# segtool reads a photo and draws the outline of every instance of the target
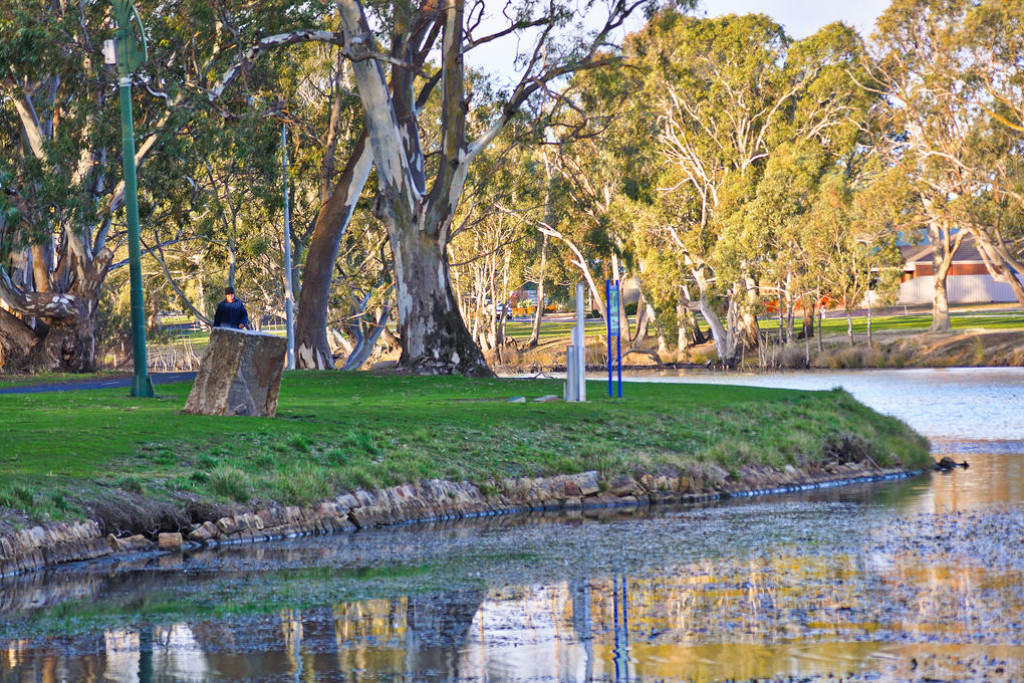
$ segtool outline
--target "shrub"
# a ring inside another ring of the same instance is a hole
[[[248,474],[233,467],[219,467],[209,475],[208,485],[211,491],[218,496],[240,502],[248,502],[251,496],[251,486]]]

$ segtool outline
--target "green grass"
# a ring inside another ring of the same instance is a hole
[[[972,307],[959,311],[951,310],[951,324],[954,330],[967,329],[1004,330],[1024,330],[1024,311],[1002,308],[986,312]],[[915,333],[929,331],[932,317],[930,312],[916,312],[907,314],[872,316],[872,332],[898,332]],[[574,321],[543,321],[538,339],[542,343],[561,340],[568,343]],[[823,334],[828,335],[838,335],[847,333],[847,321],[840,311],[830,311],[823,322]],[[523,341],[529,338],[532,328],[532,322],[509,322],[506,329],[507,335]],[[587,337],[603,337],[605,333],[605,323],[599,319],[586,322]],[[853,330],[855,334],[865,334],[867,330],[867,318],[863,315],[853,316]],[[778,330],[778,322],[776,318],[762,317],[759,322],[761,329],[770,333]],[[702,329],[706,331],[707,326],[702,317],[698,315]],[[795,322],[798,330],[801,324],[799,317]],[[632,330],[632,316],[630,322]]]
[[[544,343],[552,341],[563,341],[568,344],[571,337],[572,329],[575,325],[575,321],[560,320],[554,321],[545,320],[542,324],[539,335],[539,342]],[[507,322],[506,327],[506,335],[523,342],[529,339],[532,329],[532,321],[530,322]],[[606,334],[606,325],[602,319],[587,320],[585,327],[587,338],[602,337]],[[630,328],[634,329],[631,321]]]
[[[951,325],[954,330],[977,329],[994,330],[1024,330],[1024,312],[1000,310],[985,312],[975,310],[951,311]],[[929,331],[932,320],[931,312],[880,316],[872,316],[872,332],[897,332],[916,333]],[[841,312],[831,311],[822,326],[824,335],[838,335],[847,333],[847,319]],[[853,316],[853,333],[858,334],[867,334],[867,316]],[[762,318],[759,322],[761,329],[767,332],[778,331],[777,319]],[[797,318],[795,327],[800,328],[801,320]]]
[[[606,476],[673,469],[704,461],[717,461],[731,470],[749,461],[776,466],[821,461],[825,444],[845,434],[863,439],[875,460],[919,466],[927,459],[926,444],[899,421],[876,414],[842,391],[806,392],[714,385],[630,384],[622,401],[602,397],[602,383],[590,383],[591,403],[508,403],[505,398],[562,393],[560,380],[472,380],[459,377],[387,376],[367,373],[303,372],[284,375],[277,418],[223,418],[182,414],[190,383],[161,385],[156,400],[130,399],[124,389],[0,396],[0,506],[28,510],[35,517],[69,518],[78,515],[82,501],[128,492],[165,500],[187,494],[214,501],[308,503],[357,487],[373,488],[432,478],[489,482],[505,477],[542,476],[596,469]]]

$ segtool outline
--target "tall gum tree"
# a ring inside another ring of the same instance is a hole
[[[414,6],[403,0],[377,7],[354,0],[338,0],[337,5],[365,116],[369,144],[379,180],[373,208],[388,229],[394,259],[398,317],[403,349],[400,364],[416,373],[486,375],[492,374],[461,316],[450,282],[447,246],[451,236],[451,224],[463,192],[469,166],[506,127],[529,99],[549,83],[577,70],[600,66],[614,32],[635,10],[654,8],[654,2],[616,0],[606,6],[590,2],[576,14],[568,4],[514,4],[505,6],[501,15],[514,18],[508,26],[485,37],[473,35],[486,8],[481,0],[468,8],[463,0]],[[467,118],[476,115],[467,96],[465,54],[475,47],[515,31],[522,40],[533,36],[533,47],[519,55],[521,77],[483,133],[471,140],[467,136]],[[413,61],[411,37],[424,22],[437,28],[441,106],[440,129],[435,147],[426,149],[414,88],[419,71]],[[375,12],[373,25],[385,25],[389,52],[380,51],[366,10]],[[597,29],[589,30],[581,23],[583,15]],[[385,65],[390,66],[391,80],[386,79]],[[607,12],[595,22],[600,7]]]
[[[744,219],[772,155],[785,143],[828,145],[862,98],[854,84],[845,74],[858,55],[860,41],[850,29],[836,23],[794,44],[779,25],[763,15],[728,16],[711,19],[695,19],[664,11],[630,39],[626,51],[636,68],[637,87],[644,93],[636,112],[648,120],[649,148],[665,162],[653,179],[660,193],[651,199],[664,219],[661,226],[696,287],[696,305],[712,330],[720,363],[734,365],[745,349],[758,345],[759,333],[756,320],[762,266],[767,257],[762,236]]]
[[[979,206],[987,198],[995,205],[1021,202],[1016,172],[1007,173],[1021,153],[1019,143],[1024,100],[1020,93],[1020,54],[1024,9],[1020,2],[999,0],[896,0],[880,18],[874,36],[874,77],[889,103],[893,131],[888,149],[893,165],[898,165],[912,182],[921,219],[934,250],[932,331],[945,332],[951,330],[947,282],[953,259],[967,235],[973,234],[993,273],[1004,277],[1020,264],[1020,249],[1006,248],[1004,228],[996,221],[984,223]],[[995,141],[999,127],[989,128],[993,120],[1004,126],[1002,143]],[[1018,298],[1024,298],[1019,281],[1014,288]]]

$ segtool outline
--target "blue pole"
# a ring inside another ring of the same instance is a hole
[[[610,281],[606,279],[606,331],[608,351],[607,356],[608,378],[608,394],[610,398],[613,397],[613,377],[612,356],[611,333],[612,328],[611,323],[610,300]]]
[[[622,365],[621,342],[621,328],[616,338],[617,352],[618,382],[618,397],[622,398]],[[620,284],[618,280],[616,280],[616,290],[618,295],[616,298],[618,303],[621,296]],[[619,310],[615,310],[615,314],[618,322]]]

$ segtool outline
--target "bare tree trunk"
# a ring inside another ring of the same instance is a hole
[[[779,333],[779,346],[784,346],[787,342],[785,331],[785,321],[781,283],[777,283],[777,310]]]
[[[805,348],[805,367],[810,369],[811,365],[811,359],[810,344],[811,334],[804,334]]]
[[[933,278],[934,286],[933,295],[932,332],[947,332],[951,330],[951,326],[947,290],[947,276],[953,259],[968,232],[962,231],[955,236],[951,236],[948,228],[939,225],[935,220],[929,223],[929,239],[933,247]]]
[[[50,270],[50,250],[40,245],[35,245],[30,248],[33,276],[36,291],[43,292],[49,292],[52,290],[49,276]]]
[[[399,320],[403,348],[400,364],[416,372],[426,374],[448,374],[455,373],[471,376],[493,376],[480,350],[474,342],[461,316],[450,286],[447,254],[425,230],[391,241],[395,259]]]
[[[852,314],[851,310],[848,308],[845,309],[847,324],[847,333],[849,344],[851,347],[855,344],[853,335]]]
[[[635,329],[635,333],[632,339],[631,346],[638,346],[648,334],[650,314],[653,309],[647,302],[641,289],[639,296],[635,321],[634,325]]]
[[[723,325],[718,315],[710,304],[706,296],[701,292],[699,303],[701,313],[710,327],[720,362],[727,367],[734,367],[738,361],[737,346],[733,337],[729,332],[728,327]],[[730,301],[730,317],[734,317],[735,311],[735,305]]]
[[[809,301],[806,296],[802,302],[802,310],[803,314],[802,321],[802,329],[801,334],[804,338],[809,339],[815,336],[815,323],[816,307],[813,299]]]
[[[465,53],[467,49],[466,8],[464,0],[415,8],[407,3],[398,3],[391,19],[391,83],[385,78],[384,61],[374,43],[375,29],[371,27],[360,0],[337,0],[336,4],[376,166],[378,183],[374,211],[387,226],[395,262],[399,323],[403,344],[402,364],[415,372],[491,375],[460,314],[451,289],[447,253],[452,219],[461,200],[470,164],[491,144],[533,95],[549,81],[592,62],[605,43],[608,33],[635,8],[625,3],[612,4],[608,21],[574,63],[547,64],[539,44],[521,79],[491,123],[472,142],[467,139],[467,117],[471,107],[466,91]],[[414,95],[417,67],[435,47],[440,36],[438,78],[429,80],[440,89],[438,144],[431,152],[432,181],[428,190],[426,160],[419,122],[421,104]]]
[[[104,249],[94,256],[91,263],[81,263],[77,269],[77,275],[69,291],[63,293],[51,292],[25,292],[16,287],[4,271],[0,268],[0,296],[12,310],[26,317],[38,319],[42,323],[35,331],[23,321],[5,311],[2,336],[5,347],[4,356],[43,370],[73,372],[90,372],[96,369],[96,332],[99,294],[113,255],[109,250]],[[25,344],[27,353],[9,348],[14,343]],[[29,344],[29,335],[39,338],[35,344]]]
[[[202,275],[202,268],[200,266],[196,284],[198,293],[195,310],[200,320],[208,319],[207,312],[207,307],[205,287],[205,281]]]
[[[867,306],[867,342],[868,348],[873,348],[872,327],[872,310],[870,294],[869,291]]]
[[[234,233],[229,238],[227,245],[227,264],[226,285],[233,288],[235,287],[235,280],[237,269],[237,254]]]
[[[28,366],[41,340],[31,328],[4,308],[0,307],[0,373],[10,373],[22,371]]]
[[[1018,258],[1014,258],[1005,247],[997,242],[999,235],[996,229],[996,239],[991,238],[983,229],[971,230],[980,248],[986,267],[993,279],[1009,284],[1019,304],[1024,308],[1024,287],[1015,272],[1024,275],[1024,263]]]
[[[511,273],[511,250],[506,250],[503,264],[502,287],[502,291],[501,300],[503,304],[496,327],[497,332],[496,341],[496,345],[499,349],[504,346],[506,333],[506,323],[508,315],[508,305],[510,298],[509,284]]]
[[[676,307],[677,325],[677,349],[680,353],[686,351],[689,347],[690,333],[688,315],[690,312],[687,306],[683,303],[679,302]]]
[[[757,349],[760,345],[761,339],[761,333],[757,317],[757,312],[759,301],[757,282],[749,275],[744,278],[743,306],[741,320],[744,349],[749,350]]]
[[[347,229],[356,204],[372,169],[372,156],[364,134],[359,140],[348,163],[329,198],[323,204],[317,216],[310,242],[298,303],[295,324],[296,367],[300,369],[332,369],[334,364],[326,332],[328,305],[333,271],[341,239]]]
[[[351,355],[352,351],[355,349],[355,345],[341,329],[334,327],[328,327],[328,336],[331,341],[333,341],[333,348],[339,348],[344,351],[346,358]]]
[[[545,291],[545,280],[547,260],[548,235],[544,234],[542,237],[540,270],[537,281],[537,309],[535,313],[531,331],[531,335],[527,344],[527,348],[532,348],[536,347],[539,341],[539,335],[544,313]]]
[[[358,341],[350,352],[342,368],[344,370],[359,370],[372,353],[377,341],[385,331],[392,309],[391,304],[387,304],[378,310],[374,320],[368,333],[360,327],[360,335]]]
[[[491,349],[497,348],[500,344],[499,337],[498,310],[498,306],[501,300],[498,294],[497,277],[497,253],[492,253],[487,260],[488,262],[488,276],[487,281],[489,289],[488,296],[491,302],[491,306],[487,314],[489,326],[488,345]]]
[[[786,344],[791,343],[794,339],[794,299],[792,291],[792,273],[787,273],[785,289],[786,325],[785,331],[786,339]]]
[[[823,352],[823,343],[822,336],[823,328],[822,323],[824,312],[824,306],[820,301],[820,296],[816,305],[818,317],[817,328],[817,344],[819,353]]]
[[[932,320],[930,331],[935,332],[947,332],[951,330],[946,277],[939,275],[937,271],[934,277]]]

